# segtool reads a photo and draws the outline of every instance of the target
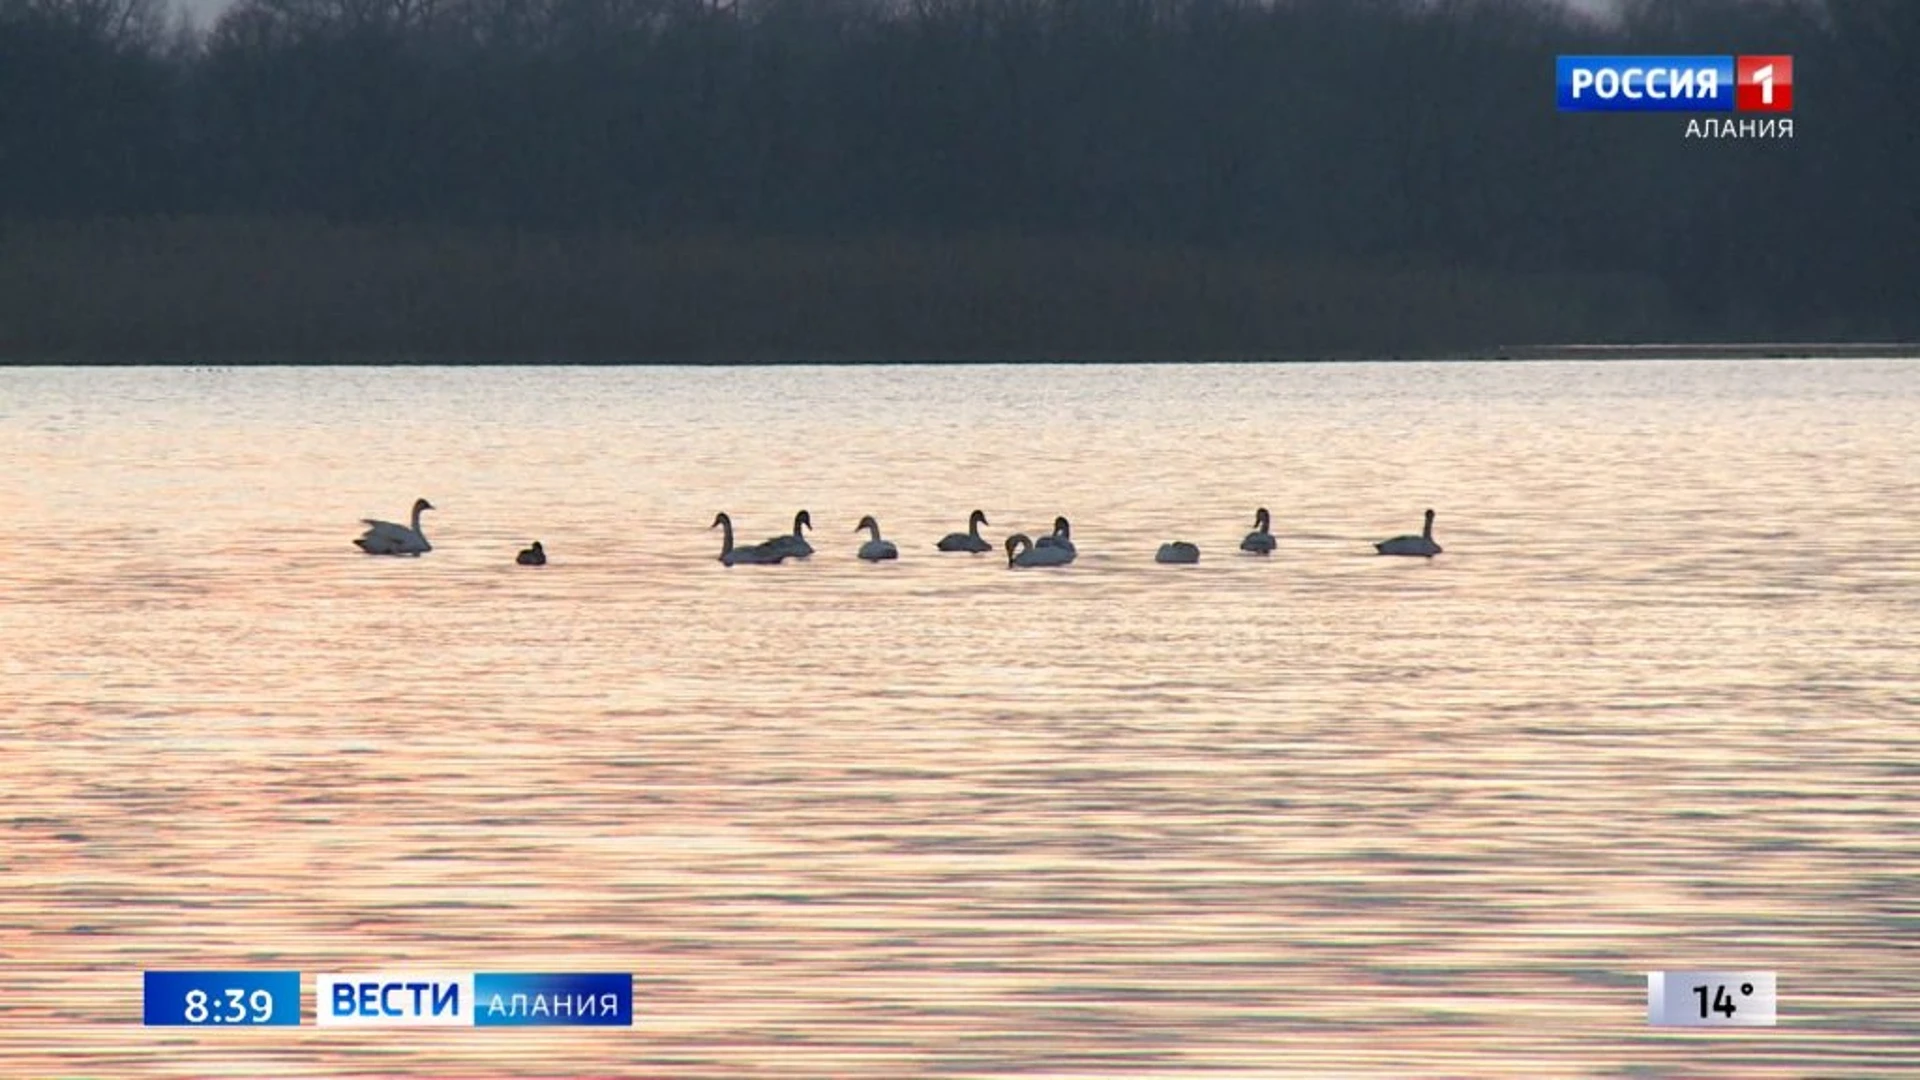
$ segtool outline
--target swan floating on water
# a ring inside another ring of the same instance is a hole
[[[808,510],[802,509],[795,516],[792,532],[771,538],[759,546],[764,548],[782,552],[788,557],[803,558],[811,555],[814,550],[803,534],[803,528],[812,528],[812,522]]]
[[[426,498],[417,498],[411,510],[411,527],[374,519],[362,519],[369,529],[353,542],[369,555],[406,555],[417,556],[433,549],[421,529],[421,513],[434,508]]]
[[[1383,555],[1421,556],[1430,558],[1442,552],[1442,548],[1432,538],[1432,534],[1435,512],[1432,508],[1425,511],[1425,522],[1422,535],[1402,535],[1375,544],[1377,553]]]
[[[854,531],[869,530],[871,538],[860,547],[858,554],[861,559],[869,561],[880,561],[898,559],[898,550],[892,542],[882,539],[877,521],[870,515],[863,517]]]
[[[1005,544],[1010,568],[1065,565],[1073,561],[1074,553],[1069,549],[1056,546],[1035,546],[1028,536],[1017,533],[1007,538]]]
[[[1241,551],[1264,555],[1271,554],[1275,547],[1275,540],[1270,531],[1270,515],[1267,508],[1262,507],[1257,509],[1255,517],[1255,529],[1244,538],[1240,546]]]
[[[535,540],[530,547],[519,552],[516,558],[516,564],[524,566],[544,566],[547,561],[541,542]]]
[[[970,552],[979,553],[991,550],[992,544],[980,536],[979,531],[980,526],[990,524],[982,510],[974,509],[969,518],[969,531],[964,533],[957,532],[948,534],[937,543],[937,550],[951,552]]]
[[[1054,522],[1053,533],[1040,537],[1034,547],[1039,548],[1061,548],[1067,551],[1070,557],[1078,553],[1070,537],[1070,522],[1063,516],[1057,516]]]
[[[1200,552],[1196,545],[1183,541],[1173,541],[1160,546],[1155,558],[1156,563],[1171,564],[1193,564],[1199,561]]]
[[[733,527],[729,516],[723,512],[718,514],[710,528],[723,527],[723,547],[718,559],[727,566],[743,564],[776,564],[787,557],[786,552],[773,550],[765,544],[734,547]]]

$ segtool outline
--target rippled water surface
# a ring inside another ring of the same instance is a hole
[[[1869,1077],[1920,1073],[1920,363],[1782,361],[1056,368],[0,370],[0,1075],[26,1077],[612,1076]],[[631,970],[637,1023],[631,1030],[142,1029],[142,969]],[[1666,967],[1777,970],[1779,1027],[1690,1034],[1646,1026],[1645,972]],[[1070,516],[1080,561],[1051,571],[932,549],[979,506],[995,539]],[[818,525],[810,562],[723,569],[709,521],[725,509],[751,541],[780,532],[803,506]],[[372,559],[350,546],[361,517],[402,518],[416,495],[433,499],[426,558]],[[1415,530],[1431,505],[1445,554],[1433,561],[1374,557],[1370,541]],[[872,513],[903,552],[895,565],[860,564],[853,522]],[[1280,550],[1267,561],[1234,550],[1258,505],[1273,509]],[[1154,548],[1177,537],[1202,546],[1198,567],[1155,566]],[[551,565],[516,568],[513,553],[538,537]]]

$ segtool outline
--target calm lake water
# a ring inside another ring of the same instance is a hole
[[[0,370],[0,754],[0,1074],[24,1077],[374,1076],[1779,1077],[1920,1076],[1920,361],[1056,367],[1052,368]],[[632,1030],[283,1029],[202,1032],[140,1027],[142,969],[229,967],[323,971],[619,970],[636,975]],[[1777,970],[1780,1026],[1701,1034],[1646,1026],[1646,971],[1684,968]],[[1071,568],[1009,571],[1004,558],[933,551],[978,506],[995,540],[1070,516],[1082,556]],[[818,525],[809,562],[724,569],[713,514],[728,511],[750,541],[781,533],[803,506]],[[433,500],[424,559],[370,559],[350,545],[362,517],[402,519],[416,495]],[[1431,505],[1445,554],[1433,561],[1374,557],[1370,541],[1415,530]],[[860,564],[853,523],[871,513],[903,552],[895,565]],[[1279,552],[1265,561],[1234,550],[1259,505],[1273,509]],[[1176,537],[1201,545],[1199,566],[1155,566],[1154,548]],[[514,552],[537,537],[552,564],[516,568]]]

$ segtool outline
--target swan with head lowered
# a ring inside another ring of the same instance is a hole
[[[1430,558],[1442,552],[1442,548],[1432,538],[1435,511],[1429,508],[1425,513],[1424,531],[1418,535],[1402,535],[1375,544],[1377,553],[1383,555],[1421,556]]]
[[[1070,522],[1063,516],[1056,516],[1052,533],[1041,537],[1034,545],[1037,548],[1061,548],[1068,552],[1070,562],[1072,556],[1077,555],[1077,550],[1070,537]]]
[[[811,528],[812,524],[809,512],[803,509],[796,514],[792,532],[769,539],[759,546],[782,552],[788,557],[803,558],[811,555],[814,550],[803,534],[803,528]]]
[[[1075,556],[1071,550],[1056,546],[1035,546],[1028,536],[1017,533],[1007,538],[1005,544],[1009,568],[1067,565]]]
[[[726,566],[745,564],[776,564],[788,556],[784,552],[773,550],[764,544],[735,547],[732,522],[727,514],[723,512],[718,514],[710,528],[719,527],[723,529],[723,547],[718,559]]]
[[[411,515],[411,527],[374,519],[362,519],[369,528],[353,542],[366,553],[374,555],[404,555],[417,556],[432,550],[421,529],[421,513],[434,508],[426,498],[418,498],[413,505]]]
[[[1240,546],[1241,551],[1263,555],[1271,554],[1275,547],[1275,539],[1270,531],[1270,515],[1267,508],[1261,507],[1256,510],[1254,531],[1246,535]]]
[[[940,540],[937,545],[938,550],[948,552],[968,552],[979,553],[991,550],[992,545],[979,535],[979,527],[990,523],[982,510],[974,509],[969,518],[969,530],[964,533],[959,532],[951,533]]]
[[[868,530],[871,538],[862,545],[858,552],[859,558],[869,561],[893,560],[898,558],[897,548],[893,543],[882,538],[876,519],[870,515],[862,517],[854,531]]]
[[[1173,541],[1160,546],[1156,554],[1155,562],[1166,564],[1193,564],[1198,562],[1200,554],[1197,546],[1189,542],[1181,541]]]
[[[524,566],[546,566],[547,559],[541,542],[535,540],[530,547],[519,552],[516,558],[516,564]]]

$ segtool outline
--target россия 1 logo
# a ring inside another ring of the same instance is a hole
[[[1713,117],[1688,120],[1687,138],[1793,138],[1793,108],[1793,61],[1791,55],[1691,56],[1561,56],[1557,57],[1556,86],[1558,109],[1564,112],[1674,112],[1763,114],[1738,120]]]

